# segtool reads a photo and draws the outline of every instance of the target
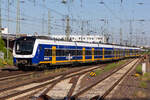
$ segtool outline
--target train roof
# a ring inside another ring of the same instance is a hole
[[[46,43],[50,44],[54,44],[54,42],[57,46],[57,44],[60,45],[65,45],[74,46],[75,45],[89,47],[100,47],[111,48],[115,48],[130,49],[139,49],[141,48],[128,46],[116,44],[110,44],[106,43],[108,44],[104,43],[94,43],[79,41],[75,42],[73,41],[69,41],[59,40],[53,39],[49,37],[45,36],[24,36],[26,37],[21,37],[15,40],[26,38],[35,39],[39,41],[39,43],[41,43],[48,44]]]

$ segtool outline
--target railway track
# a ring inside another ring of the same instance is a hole
[[[139,60],[135,59],[137,60],[135,60],[130,63],[126,64],[121,68],[120,69],[115,71],[104,78],[99,80],[96,82],[95,82],[91,85],[79,91],[70,98],[70,100],[73,98],[73,99],[86,100],[105,100],[106,98],[109,94],[119,83],[120,82],[124,79],[125,75],[126,77],[128,73],[136,67],[136,65],[141,61]]]
[[[3,72],[3,74],[6,74],[5,77],[0,77],[0,92],[10,89],[14,88],[15,86],[16,88],[20,86],[26,85],[33,82],[38,81],[39,78],[42,77],[48,77],[49,79],[52,78],[57,77],[57,76],[65,74],[65,72],[62,72],[51,76],[51,74],[46,74],[49,73],[55,71],[53,68],[53,70],[49,70],[45,72],[47,73],[44,72],[46,71],[42,71],[30,72],[23,72],[19,71],[19,72],[17,71],[15,75],[13,70],[12,76],[10,72],[9,73],[9,74],[6,78],[7,73]],[[83,66],[80,68],[77,67],[73,68],[69,68],[72,69],[75,71],[77,71],[85,69],[89,67],[89,68],[93,66],[88,67],[90,66]],[[33,77],[34,77],[33,80],[31,80],[32,78]],[[15,83],[14,85],[11,83]],[[30,78],[31,81],[29,81]],[[73,71],[69,72],[70,73]],[[69,70],[68,68],[67,70]],[[25,82],[22,82],[23,81]]]
[[[17,78],[25,76],[31,75],[36,72],[29,72],[27,73],[19,74],[11,76],[12,75],[10,75],[6,77],[2,77],[0,78],[0,82],[3,81],[11,79]]]
[[[99,83],[100,83],[104,80],[108,78],[113,74],[117,72],[119,70],[120,70],[126,66],[131,63],[133,63],[133,60],[130,61],[121,66],[118,70],[114,70],[114,72],[109,74],[109,75],[104,78],[99,80],[95,82],[89,86],[82,89],[76,88],[79,84],[81,80],[84,76],[85,74],[86,76],[86,73],[78,75],[74,76],[76,77],[66,79],[64,80],[63,78],[63,81],[59,81],[58,83],[53,83],[55,84],[48,86],[50,87],[46,87],[46,90],[45,88],[41,94],[41,90],[39,94],[35,94],[35,97],[45,96],[48,95],[49,99],[51,98],[53,100],[63,100],[61,99],[68,100],[73,100],[77,99],[82,100],[82,96],[81,98],[77,98],[81,95],[87,91],[91,88],[95,86]],[[97,97],[98,98],[101,96],[94,96],[95,99]],[[91,100],[93,100],[93,98],[94,97],[89,97],[92,98]],[[85,100],[88,100],[86,97]],[[93,92],[95,92],[94,90]],[[87,95],[86,93],[85,95]],[[97,98],[96,100],[98,100]]]
[[[58,99],[59,100],[65,99],[66,100],[71,100],[72,98],[76,98],[81,94],[88,90],[90,90],[88,89],[94,86],[100,82],[99,80],[94,82],[90,86],[83,88],[80,89],[80,86],[78,89],[79,83],[80,85],[81,79],[88,73],[84,73],[84,74],[77,75],[74,77],[66,79],[64,80],[63,78],[63,81],[57,83],[56,82],[54,86],[52,85],[46,89],[43,93],[39,94],[42,95],[40,96],[47,95],[54,100]],[[134,60],[132,60],[123,65],[117,70],[115,71],[117,71],[128,64],[132,62]],[[106,77],[104,78],[110,77],[110,76],[112,73],[110,74]],[[86,98],[85,100],[87,100]]]
[[[15,86],[10,88],[6,88],[2,90],[0,90],[0,100],[18,100],[22,100],[22,99],[27,97],[33,99],[37,98],[41,96],[48,95],[48,97],[55,99],[64,99],[64,98],[68,100],[72,100],[72,98],[80,98],[85,92],[90,90],[91,88],[96,86],[99,83],[107,78],[111,76],[112,73],[104,79],[99,80],[95,82],[93,82],[93,84],[85,88],[78,90],[78,86],[81,81],[82,78],[89,72],[99,68],[103,68],[101,67],[106,65],[107,64],[103,64],[100,66],[93,66],[88,68],[84,68],[74,71],[66,73],[63,73],[54,77],[52,77],[48,78],[43,81],[43,78],[40,82],[40,80],[33,81],[27,84],[23,84],[19,86]],[[126,63],[122,65],[121,66],[119,69],[123,68],[132,62],[134,61],[132,60],[131,60]],[[94,98],[99,98],[102,96],[96,95]],[[57,97],[58,94],[61,94],[60,98]],[[59,91],[57,90],[61,90],[62,89],[63,91]],[[113,72],[114,73],[118,71]],[[63,89],[65,88],[65,90],[64,90]],[[92,98],[93,98],[93,97],[89,97]],[[34,98],[31,98],[32,97]]]
[[[1,69],[0,70],[0,81],[4,81],[7,80],[21,77],[30,75],[35,74],[42,73],[45,71],[33,71],[35,72],[31,71],[21,71],[15,68],[3,68]],[[83,67],[87,68],[88,66],[85,65],[81,66],[84,68],[80,68],[77,70],[81,70],[85,68]],[[56,69],[50,69],[47,71],[51,71]],[[69,66],[68,68],[70,68]]]
[[[7,77],[14,75],[16,75],[26,73],[26,72],[18,70],[17,68],[4,68],[0,69],[0,78]]]
[[[0,100],[3,100],[11,98],[10,100],[12,100],[14,98],[18,98],[19,95],[27,94],[30,93],[31,95],[31,91],[34,90],[34,92],[39,90],[44,87],[49,86],[49,84],[57,84],[57,83],[61,81],[59,80],[65,79],[78,75],[89,72],[90,71],[101,67],[106,65],[107,64],[103,64],[100,66],[96,66],[83,68],[73,71],[65,73],[59,74],[61,75],[56,75],[55,77],[51,77],[43,80],[44,79],[39,80],[35,80],[29,83],[25,83],[20,85],[12,86],[14,87],[5,88],[0,90]],[[44,82],[41,82],[42,81]]]
[[[34,95],[34,93],[31,95],[29,96],[33,96],[33,94],[35,98],[42,96],[46,96],[47,95],[51,98],[53,99],[51,100],[60,99],[71,100],[71,97],[75,95],[76,93],[73,92],[78,91],[76,88],[79,84],[81,81],[81,79],[90,71],[88,71],[83,73],[77,72],[80,74],[74,74],[66,75],[61,77],[56,81],[48,85],[42,89],[43,88],[40,88],[36,91],[32,91],[35,92],[40,91],[39,93],[35,93]],[[126,63],[128,64],[132,61],[131,60]],[[122,65],[124,66],[127,64]],[[23,98],[18,99],[20,100]],[[90,70],[91,71],[94,69]]]

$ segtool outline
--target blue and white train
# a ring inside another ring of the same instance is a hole
[[[16,39],[13,50],[14,64],[15,65],[20,68],[22,68],[26,66],[37,66],[46,65],[48,66],[62,64],[66,64],[85,63],[96,62],[100,61],[117,60],[128,57],[136,57],[140,55],[141,49],[136,47],[131,47],[112,45],[102,44],[94,43],[74,42],[62,41],[49,39],[44,37],[37,37],[31,36],[33,37],[26,36],[28,37],[23,37]]]

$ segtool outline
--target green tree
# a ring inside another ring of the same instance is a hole
[[[5,44],[1,37],[0,38],[0,51],[4,51]]]

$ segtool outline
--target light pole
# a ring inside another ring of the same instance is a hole
[[[144,38],[145,32],[142,32],[142,46],[144,46]]]
[[[132,27],[132,20],[130,20],[129,25],[130,31],[129,35],[130,33],[130,47],[132,44],[132,30],[133,32]]]
[[[48,34],[50,37],[51,33],[50,30],[51,32],[50,28],[51,30],[50,19],[50,10],[48,10]]]
[[[66,18],[66,41],[69,41],[70,39],[70,19],[68,15]]]
[[[17,12],[16,25],[16,34],[17,36],[20,32],[20,0],[17,0]]]
[[[8,21],[7,25],[8,23],[8,27],[7,40],[7,59],[8,61],[8,57],[9,49],[8,51],[9,47],[9,34],[8,36],[9,32],[9,0],[8,0],[7,4],[8,2]]]

